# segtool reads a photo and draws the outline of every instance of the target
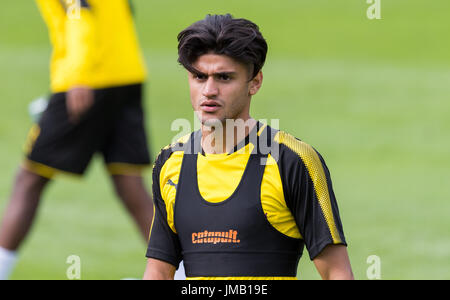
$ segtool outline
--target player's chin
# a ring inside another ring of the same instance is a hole
[[[223,125],[225,121],[223,118],[213,117],[214,116],[210,117],[205,117],[201,119],[202,126],[203,125],[209,127],[214,127],[223,126]]]
[[[212,127],[222,125],[225,121],[225,117],[221,114],[218,112],[211,113],[202,111],[197,111],[197,115],[202,125]]]

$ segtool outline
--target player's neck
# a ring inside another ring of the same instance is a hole
[[[247,137],[253,128],[257,125],[257,121],[250,117],[246,120],[239,119],[237,120],[233,120],[229,119],[218,124],[210,126],[202,125],[202,145],[203,151],[207,154],[216,154],[231,153],[236,146]]]

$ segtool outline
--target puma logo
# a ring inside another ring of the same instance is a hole
[[[176,190],[178,185],[174,183],[170,178],[166,184],[171,185],[169,186],[174,186]]]

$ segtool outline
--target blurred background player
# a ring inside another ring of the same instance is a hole
[[[8,279],[17,259],[17,251],[31,228],[43,191],[57,173],[83,175],[95,152],[102,154],[117,194],[137,224],[143,237],[147,240],[153,213],[152,200],[145,187],[141,175],[142,169],[150,164],[150,160],[145,129],[142,99],[143,83],[146,79],[146,70],[135,30],[131,7],[128,0],[110,0],[106,2],[99,0],[63,1],[56,0],[36,0],[37,4],[48,28],[53,51],[50,64],[52,93],[48,107],[39,122],[31,129],[26,145],[26,157],[17,175],[11,197],[0,227],[0,279]]]

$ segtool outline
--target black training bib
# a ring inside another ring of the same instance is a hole
[[[199,191],[197,176],[197,159],[200,154],[190,147],[196,144],[194,137],[199,138],[198,131],[191,136],[191,143],[187,143],[192,152],[185,151],[178,184],[174,211],[175,225],[182,247],[182,253],[187,277],[295,277],[303,248],[302,240],[291,238],[277,231],[269,222],[264,213],[261,202],[261,185],[265,168],[264,162],[267,155],[255,153],[251,154],[244,173],[237,188],[229,198],[219,203],[211,203],[204,200]]]

